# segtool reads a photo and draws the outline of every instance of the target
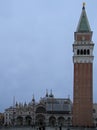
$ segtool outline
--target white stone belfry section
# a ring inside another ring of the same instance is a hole
[[[73,57],[73,62],[76,63],[92,63],[94,58],[93,53],[94,43],[91,41],[86,41],[85,39],[82,41],[75,41],[73,45],[73,50],[74,54]]]

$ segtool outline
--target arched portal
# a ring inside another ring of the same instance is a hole
[[[64,117],[59,117],[58,120],[58,125],[62,126],[63,124],[64,126],[64,121],[65,121]]]
[[[51,126],[55,126],[56,124],[56,118],[53,116],[52,115],[49,119],[49,123]]]
[[[36,125],[41,126],[39,127],[45,126],[45,116],[41,114],[38,114],[36,117]]]
[[[25,117],[26,126],[27,125],[31,125],[31,124],[32,119],[29,115]]]
[[[18,126],[23,125],[23,117],[22,116],[18,116],[17,119],[17,125],[20,125]]]

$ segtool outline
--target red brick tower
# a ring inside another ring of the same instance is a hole
[[[74,38],[75,40],[73,45],[73,49],[74,55],[73,54],[74,72],[74,87],[73,104],[73,126],[84,126],[89,127],[93,126],[92,108],[93,102],[93,57],[93,50],[94,44],[92,41],[92,32],[90,28],[88,20],[85,9],[85,5],[83,4],[82,12],[80,18],[76,32],[74,34]]]

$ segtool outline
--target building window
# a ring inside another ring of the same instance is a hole
[[[83,55],[83,50],[81,48],[81,55]]]
[[[84,49],[84,55],[86,55],[86,49]]]
[[[88,56],[90,54],[90,50],[88,48],[87,52]]]
[[[96,113],[96,111],[97,110],[93,109],[93,113]]]
[[[79,48],[77,51],[77,55],[79,55]]]

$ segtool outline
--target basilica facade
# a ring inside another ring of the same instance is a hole
[[[12,106],[5,110],[4,115],[4,125],[7,126],[39,126],[68,126],[72,125],[72,103],[70,99],[68,98],[55,98],[53,94],[51,92],[50,94],[46,93],[46,95],[37,102],[35,101],[34,96],[31,102],[27,104],[25,103],[23,104],[15,102],[17,103],[13,106]]]

